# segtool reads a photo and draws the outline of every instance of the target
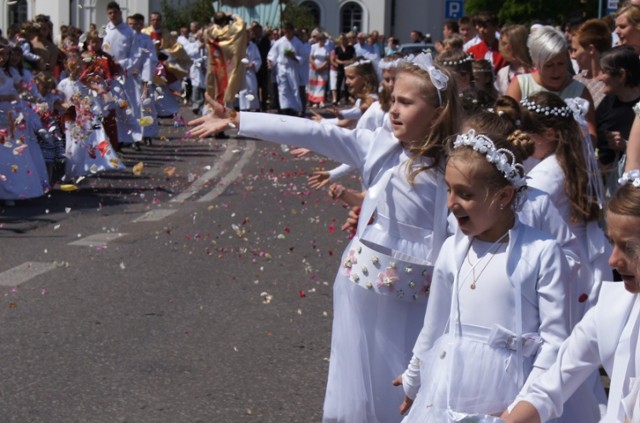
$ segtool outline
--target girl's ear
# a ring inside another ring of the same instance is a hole
[[[510,184],[502,188],[498,194],[499,204],[505,207],[509,205],[514,201],[516,193],[514,186]]]
[[[444,107],[442,106],[438,106],[435,110],[435,111],[432,117],[431,124],[432,124],[440,119],[440,117],[444,111]]]
[[[627,83],[627,70],[622,68],[620,68],[618,78],[622,81],[623,85],[626,85]]]

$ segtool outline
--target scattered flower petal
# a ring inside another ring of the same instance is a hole
[[[134,175],[139,176],[142,174],[144,168],[144,164],[142,161],[133,166],[132,170]]]

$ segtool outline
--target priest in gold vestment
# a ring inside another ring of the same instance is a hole
[[[213,24],[205,32],[205,42],[208,53],[208,63],[206,81],[206,90],[210,97],[222,105],[234,103],[235,97],[244,86],[245,66],[243,62],[245,58],[248,41],[248,33],[245,21],[237,15],[232,16],[221,12],[215,13]]]

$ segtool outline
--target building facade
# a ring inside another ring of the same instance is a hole
[[[401,42],[409,42],[409,32],[415,30],[432,34],[434,39],[440,39],[445,18],[445,0],[298,0],[299,4],[308,8],[322,27],[329,33],[333,35],[354,30],[368,32],[375,30],[386,35],[393,35],[399,38]],[[98,27],[107,23],[106,6],[110,0],[0,0],[0,29],[6,30],[10,25],[30,19],[39,14],[49,15],[52,20],[56,35],[60,25],[73,25],[87,31],[90,23],[95,23]],[[279,24],[279,6],[277,0],[270,4],[251,7],[232,8],[222,5],[221,10],[241,15],[248,21],[256,20],[265,25],[274,26]],[[134,13],[140,13],[147,17],[153,11],[162,11],[161,0],[119,0],[124,17]],[[186,5],[190,0],[170,0],[172,6]]]

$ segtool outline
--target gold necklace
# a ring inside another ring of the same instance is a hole
[[[471,272],[473,282],[470,285],[470,289],[475,290],[479,279],[482,274],[487,267],[495,256],[501,245],[501,241],[508,235],[508,231],[504,234],[489,247],[488,252],[484,256],[480,258],[473,264],[471,263],[470,254],[471,249],[473,242],[475,238],[471,241],[466,257],[470,267],[471,267],[470,272],[466,274],[465,280]],[[490,258],[487,260],[477,276],[475,272],[477,266],[487,255]]]

